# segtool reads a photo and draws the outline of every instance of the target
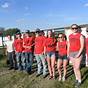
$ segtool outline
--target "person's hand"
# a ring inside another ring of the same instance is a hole
[[[75,58],[79,58],[79,54],[78,53],[75,57]]]
[[[26,47],[29,49],[31,49],[31,46]]]

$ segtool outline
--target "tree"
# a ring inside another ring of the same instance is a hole
[[[9,34],[12,36],[13,35],[17,33],[18,32],[20,32],[20,29],[16,28],[10,28],[6,30],[5,30],[3,35],[5,36]]]
[[[1,27],[0,28],[0,36],[3,36],[3,34],[5,30],[5,28]]]

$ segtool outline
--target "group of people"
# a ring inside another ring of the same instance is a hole
[[[27,73],[31,73],[32,70],[33,58],[34,55],[37,62],[37,73],[36,77],[41,76],[39,75],[43,74],[43,78],[47,77],[47,69],[49,73],[49,79],[55,79],[55,64],[57,64],[58,74],[59,74],[58,79],[60,81],[64,81],[66,80],[67,66],[69,59],[72,63],[74,72],[76,79],[75,83],[75,87],[76,87],[80,86],[81,82],[81,77],[80,66],[82,59],[84,47],[86,48],[86,56],[88,56],[88,38],[84,39],[83,35],[77,30],[79,30],[79,26],[76,24],[72,24],[74,25],[71,25],[72,34],[69,35],[68,40],[66,39],[66,35],[62,33],[60,33],[59,32],[58,37],[56,40],[54,33],[53,34],[52,30],[48,30],[47,37],[44,36],[44,32],[40,30],[37,30],[35,33],[35,38],[31,36],[29,31],[25,32],[25,33],[22,39],[20,32],[19,34],[18,32],[16,35],[15,41],[11,40],[11,36],[10,35],[6,36],[8,37],[8,41],[6,41],[6,45],[8,54],[8,56],[10,63],[10,70],[14,68],[16,69],[14,70],[23,70],[29,72]],[[14,65],[14,62],[14,51],[16,56],[15,63]],[[56,61],[56,58],[56,50],[58,53],[58,57]],[[62,71],[61,69],[63,66],[63,77],[62,75]],[[88,29],[86,29],[87,35],[88,33]],[[87,65],[88,67],[88,62]]]

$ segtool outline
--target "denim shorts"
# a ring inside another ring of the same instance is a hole
[[[55,52],[47,52],[47,57],[51,58],[53,54],[55,57]]]
[[[65,60],[69,59],[67,57],[67,55],[62,55],[64,56],[58,55],[58,59]]]

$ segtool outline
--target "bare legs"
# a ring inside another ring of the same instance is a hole
[[[49,71],[50,77],[55,77],[55,57],[54,53],[51,57],[47,56],[48,67]]]

